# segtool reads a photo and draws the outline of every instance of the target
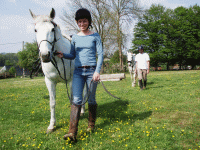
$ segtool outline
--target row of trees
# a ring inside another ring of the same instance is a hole
[[[169,66],[179,62],[180,65],[192,65],[192,67],[199,63],[200,57],[200,27],[200,7],[196,5],[192,6],[189,8],[179,7],[173,10],[171,9],[167,9],[163,6],[159,5],[153,5],[147,10],[142,13],[138,6],[136,0],[113,0],[109,1],[105,0],[73,0],[69,2],[67,10],[62,18],[65,23],[67,29],[72,32],[67,32],[67,34],[73,34],[78,32],[78,28],[75,22],[74,15],[75,10],[86,5],[89,10],[91,11],[93,19],[93,29],[101,35],[102,41],[106,55],[112,50],[116,51],[109,62],[116,63],[118,62],[122,71],[125,61],[125,57],[122,53],[122,49],[125,45],[127,36],[124,29],[128,23],[132,22],[135,16],[139,17],[139,20],[134,30],[133,48],[131,49],[135,54],[135,51],[139,45],[144,45],[145,51],[149,53],[151,58],[151,66],[156,66],[160,63],[167,63],[167,70]],[[23,68],[32,69],[33,62],[38,58],[37,44],[34,42],[32,43],[26,43],[23,50],[17,54],[19,60],[17,63]],[[141,16],[137,15],[138,12],[144,14]]]
[[[8,66],[12,66],[17,64],[18,60],[17,54],[15,53],[4,53],[6,54],[2,53],[0,55],[0,66],[6,66],[4,65]]]
[[[169,69],[169,65],[174,65],[172,64],[178,63],[180,68],[183,65],[191,65],[192,68],[196,65],[200,63],[200,8],[197,4],[188,8],[178,7],[174,10],[168,9],[161,5],[151,5],[150,9],[146,10],[143,16],[139,18],[139,21],[136,26],[134,30],[134,34],[133,45],[132,51],[136,50],[138,45],[144,45],[145,51],[150,54],[151,62],[151,66],[156,66],[160,63],[167,63],[167,69]]]

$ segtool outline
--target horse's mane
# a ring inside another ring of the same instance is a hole
[[[53,22],[53,18],[48,17],[50,16],[44,15],[39,15],[34,18],[35,23],[40,22]]]

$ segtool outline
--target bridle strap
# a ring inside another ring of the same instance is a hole
[[[40,41],[40,43],[38,45],[38,52],[41,44],[41,43],[45,41],[52,45],[52,52],[54,52],[54,47],[55,43],[60,39],[57,40],[56,38],[56,34],[54,30],[54,41],[53,42],[47,41],[49,40],[44,40]],[[53,23],[54,29],[57,27],[57,24],[52,21],[51,20],[52,25]]]

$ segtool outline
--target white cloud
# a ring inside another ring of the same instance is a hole
[[[16,3],[16,0],[7,0],[12,3]]]
[[[31,0],[33,1],[37,4],[41,5],[45,7],[48,7],[53,8],[51,7],[56,8],[63,8],[63,7],[65,4],[65,0],[55,0],[57,1],[53,0]]]
[[[0,37],[0,40],[5,43],[14,42],[22,41],[26,41],[31,42],[34,36],[33,28],[34,29],[32,22],[33,24],[32,18],[30,17],[14,15],[5,15],[1,17],[0,18],[0,23],[1,21],[0,28],[0,32],[4,35],[5,35],[4,37]]]

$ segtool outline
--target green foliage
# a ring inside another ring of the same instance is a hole
[[[116,50],[110,60],[110,63],[114,64],[119,63],[120,63],[119,50],[117,50],[117,52]],[[128,56],[124,55],[123,56],[123,64],[126,64],[126,60],[127,58],[126,57]]]
[[[11,65],[12,65],[16,66],[18,61],[18,58],[16,53],[8,53],[6,54],[0,54],[0,66]]]
[[[5,63],[6,66],[13,66],[13,63],[10,62],[10,60],[6,60]]]
[[[18,65],[23,68],[26,68],[30,70],[32,69],[33,63],[36,59],[37,60],[38,57],[37,44],[36,42],[32,43],[26,43],[25,46],[24,50],[20,51],[19,53],[18,51],[18,56],[19,60]]]
[[[12,75],[14,75],[16,72],[16,70],[14,66],[13,66],[9,69],[9,73]]]
[[[97,114],[96,129],[94,133],[87,134],[86,130],[88,123],[88,111],[86,105],[86,114],[80,118],[78,136],[78,141],[76,144],[63,140],[63,135],[67,133],[69,128],[70,110],[70,104],[66,94],[65,84],[58,84],[57,87],[56,113],[57,123],[55,131],[50,134],[46,134],[46,130],[49,124],[50,115],[49,98],[49,94],[45,85],[44,78],[36,78],[32,80],[26,78],[21,80],[21,78],[0,80],[0,96],[0,146],[2,150],[27,149],[50,149],[54,150],[68,149],[103,150],[107,149],[111,150],[113,149],[118,150],[155,149],[164,150],[162,149],[193,150],[200,148],[199,130],[200,122],[200,107],[199,103],[200,95],[199,87],[200,83],[200,71],[197,70],[193,71],[167,71],[151,72],[148,75],[147,89],[142,91],[138,87],[132,88],[130,80],[130,75],[126,74],[127,79],[117,82],[104,82],[104,84],[111,93],[121,98],[121,100],[117,100],[106,93],[99,83],[96,98],[98,103]]]
[[[166,9],[163,5],[152,5],[145,13],[141,19],[140,17],[138,24],[134,30],[135,32],[133,42],[134,45],[133,50],[139,45],[144,45],[145,49],[143,50],[149,53],[151,60],[151,65],[156,67],[158,63],[168,63],[168,66],[175,63],[179,63],[179,65],[192,65],[193,67],[199,63],[200,55],[199,46],[200,48],[200,36],[199,31],[200,27],[199,23],[200,17],[200,7],[197,5],[191,6],[190,8],[178,7],[174,10],[170,9]]]

